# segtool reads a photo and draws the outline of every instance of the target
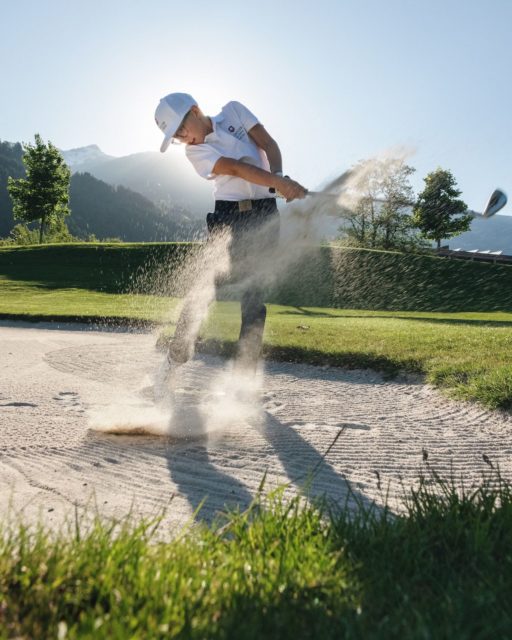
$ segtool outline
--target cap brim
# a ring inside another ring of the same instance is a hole
[[[165,137],[163,141],[160,148],[160,152],[165,152],[170,145],[172,141],[172,137]]]

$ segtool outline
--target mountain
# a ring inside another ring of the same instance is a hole
[[[96,145],[61,152],[72,172],[86,172],[101,180],[113,185],[121,185],[140,193],[159,206],[184,208],[199,219],[204,220],[213,203],[212,192],[212,185],[197,175],[191,165],[183,156],[182,149],[174,146],[164,154],[157,152],[143,152],[121,157],[113,157],[103,153]]]
[[[99,163],[115,158],[102,152],[100,148],[97,145],[93,144],[85,147],[76,148],[65,151],[60,150],[62,156],[67,164],[73,172],[84,172],[86,169],[85,165],[92,163]]]
[[[455,249],[460,248],[466,250],[478,249],[479,250],[503,251],[506,255],[512,255],[512,216],[497,214],[489,218],[485,218],[477,217],[472,221],[471,230],[441,243],[445,245],[448,243],[451,249]]]
[[[164,241],[188,239],[194,235],[193,225],[183,212],[176,212],[171,216],[158,209],[156,205],[140,194],[121,186],[116,187],[108,184],[86,173],[76,173],[71,176],[70,193],[70,208],[72,213],[66,220],[70,232],[79,237],[87,237],[90,233],[100,238],[117,237],[124,241]]]
[[[101,239],[109,237],[117,237],[127,241],[157,241],[190,239],[196,236],[201,225],[190,217],[187,211],[177,206],[166,208],[159,207],[142,195],[125,187],[112,186],[86,173],[76,173],[71,176],[70,191],[70,204],[71,214],[65,220],[72,234],[84,238],[91,234]],[[7,191],[7,178],[11,176],[17,178],[25,176],[25,170],[22,162],[23,150],[21,145],[0,141],[0,237],[7,237],[15,223],[12,213],[12,203]]]

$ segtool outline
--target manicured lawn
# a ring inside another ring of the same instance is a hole
[[[155,296],[116,294],[80,288],[50,288],[43,286],[37,281],[11,280],[0,274],[0,317],[21,317],[43,319],[65,319],[86,320],[92,318],[105,318],[123,320],[137,320],[156,321],[163,319],[178,301]]]

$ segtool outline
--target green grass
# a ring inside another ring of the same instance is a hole
[[[9,280],[0,274],[0,317],[7,317],[43,320],[47,319],[92,321],[90,320],[126,321],[133,320],[137,321],[158,322],[176,306],[177,301],[162,297],[143,295],[116,294],[78,288],[51,288],[41,287],[38,281]]]
[[[417,311],[314,307],[270,304],[263,351],[268,358],[358,368],[373,368],[391,375],[404,371],[425,375],[427,380],[459,398],[478,401],[488,408],[512,409],[512,313],[507,311]],[[102,320],[110,322],[161,323],[176,316],[177,299],[151,294],[151,277],[139,279],[141,274],[150,274],[162,263],[173,266],[184,252],[194,250],[195,245],[139,245],[68,245],[0,250],[0,317],[21,319]],[[381,252],[346,253],[367,274],[366,285],[359,287],[369,297],[370,272],[379,271],[374,261],[379,258],[382,269],[394,261],[390,274],[396,279],[397,297],[404,293],[399,265],[412,264],[419,260],[433,279],[432,262],[436,270],[445,269],[445,281],[456,276],[466,299],[475,301],[475,284],[467,274],[490,273],[490,283],[486,290],[490,309],[498,308],[507,289],[501,277],[506,274],[509,289],[512,285],[511,267],[452,262],[426,257],[403,256]],[[239,330],[239,307],[237,302],[221,301],[215,305],[209,320],[204,326],[199,347],[204,351],[232,354]],[[304,276],[305,297],[312,297],[308,292],[318,273],[311,267]],[[283,288],[282,297],[293,300],[298,294],[293,279]],[[420,294],[418,275],[410,267],[408,284]],[[427,286],[422,306],[432,299]],[[373,297],[383,296],[373,282]],[[127,291],[134,287],[140,292],[129,296]],[[319,290],[326,281],[319,279]],[[310,265],[318,264],[318,255]],[[329,297],[320,291],[319,298]]]
[[[232,513],[209,528],[202,524],[171,542],[159,541],[154,532],[158,522],[104,524],[98,519],[90,529],[72,525],[68,533],[51,533],[41,527],[36,530],[19,525],[2,529],[0,537],[0,638],[52,638],[137,639],[156,638],[283,639],[398,638],[402,639],[445,638],[509,638],[512,634],[512,555],[510,539],[512,524],[512,489],[494,473],[477,488],[463,490],[439,479],[433,471],[407,499],[405,513],[397,516],[362,505],[352,514],[342,505],[307,505],[298,498],[286,503],[279,492],[267,498],[259,497],[245,513]]]

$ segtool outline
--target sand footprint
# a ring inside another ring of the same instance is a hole
[[[275,399],[275,394],[268,394],[263,397],[263,408],[269,413],[273,415],[286,408],[286,403],[280,401]]]
[[[53,399],[59,402],[64,409],[68,411],[76,411],[79,413],[83,413],[86,409],[82,408],[78,393],[70,391],[63,391],[58,393],[58,395],[54,396]]]

